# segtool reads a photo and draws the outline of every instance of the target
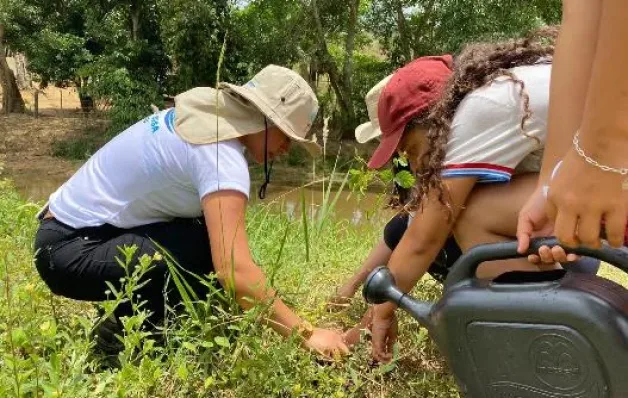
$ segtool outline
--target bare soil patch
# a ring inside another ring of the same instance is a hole
[[[77,170],[81,163],[53,156],[52,151],[53,144],[58,141],[70,140],[82,134],[87,129],[101,126],[105,123],[101,120],[82,117],[64,117],[42,116],[38,119],[28,115],[13,114],[9,115],[0,115],[0,163],[2,167],[0,178],[9,178],[13,180],[17,188],[26,199],[37,200],[43,200]]]

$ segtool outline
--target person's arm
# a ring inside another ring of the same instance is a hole
[[[582,123],[581,138],[582,144],[588,151],[590,156],[606,164],[615,165],[619,167],[628,166],[627,158],[628,130],[628,80],[626,74],[626,66],[628,62],[628,8],[624,0],[604,0],[596,53]]]
[[[411,224],[393,253],[388,264],[398,286],[403,292],[409,292],[425,273],[440,251],[451,232],[456,219],[463,207],[477,180],[474,176],[465,178],[451,178],[443,181],[449,206],[442,204],[435,195],[430,196]],[[394,313],[397,307],[393,304],[388,303],[375,306],[372,329],[373,337],[373,356],[380,361],[389,361],[391,357],[391,349],[396,337]]]
[[[596,0],[563,0],[563,6],[562,23],[553,58],[550,91],[550,99],[548,115],[548,133],[545,146],[542,167],[539,177],[539,186],[546,185],[557,162],[569,151],[574,132],[580,127],[586,100],[596,48],[602,1]]]
[[[358,289],[364,282],[372,270],[378,266],[387,264],[392,252],[392,251],[383,239],[378,242],[378,243],[370,252],[368,256],[358,271],[347,280],[338,288],[333,297],[330,298],[329,307],[331,309],[338,307],[343,307],[349,304],[350,300],[354,296]]]
[[[628,62],[628,9],[624,0],[604,0],[603,4],[594,63],[579,136],[580,146],[585,154],[600,164],[618,169],[628,167],[628,83],[625,66]],[[625,185],[627,176],[602,170],[586,161],[576,150],[574,146],[568,151],[556,176],[549,184],[548,211],[551,218],[555,220],[555,234],[565,244],[570,246],[581,245],[600,247],[600,223],[605,220],[607,240],[614,246],[621,246],[624,242],[624,235],[627,214]]]
[[[282,335],[287,336],[303,321],[276,296],[276,292],[267,286],[265,275],[259,267],[254,263],[250,254],[245,228],[245,212],[247,200],[243,194],[235,191],[220,191],[206,196],[203,200],[203,208],[209,233],[213,264],[219,281],[225,289],[233,289],[238,303],[245,309],[251,308],[257,302],[261,301],[272,300],[274,309],[273,320],[277,322],[272,327]]]
[[[554,168],[570,149],[574,133],[581,125],[596,51],[602,4],[602,0],[564,0],[561,27],[553,56],[547,129],[548,129],[541,170],[539,176],[537,188],[520,211],[517,228],[518,250],[521,253],[527,252],[531,237],[551,235],[554,231],[553,225],[550,221],[545,206],[544,188],[547,186]],[[557,260],[566,261],[566,255],[557,247]],[[534,255],[529,257],[532,262],[539,262],[541,257]],[[543,248],[544,254],[550,248]]]
[[[450,235],[456,219],[463,207],[476,182],[476,178],[452,178],[444,180],[443,183],[449,205],[447,206],[438,201],[437,197],[430,197],[419,211],[390,258],[388,265],[400,289],[405,292],[411,290],[425,273],[440,251]]]
[[[211,193],[205,196],[202,201],[202,205],[208,230],[214,267],[219,281],[225,289],[234,291],[237,302],[245,309],[250,308],[258,302],[267,301],[272,301],[272,312],[270,326],[284,336],[290,335],[293,330],[303,324],[303,320],[298,316],[278,297],[276,292],[267,286],[265,275],[262,271],[254,262],[250,254],[245,227],[245,212],[248,198],[240,192],[228,190]],[[349,352],[341,337],[339,333],[315,328],[313,336],[305,344],[309,347],[323,354],[330,355],[336,350],[340,352]]]
[[[329,308],[333,309],[339,306],[343,306],[348,305],[350,299],[354,296],[358,289],[364,282],[372,270],[378,266],[387,264],[394,249],[398,244],[408,227],[410,214],[404,212],[396,215],[390,219],[384,228],[383,237],[378,243],[370,252],[368,256],[358,271],[338,288],[334,296],[330,299]]]
[[[360,286],[366,279],[370,273],[378,266],[387,264],[391,256],[392,251],[383,239],[378,242],[378,243],[371,251],[360,269],[351,280],[356,288]]]

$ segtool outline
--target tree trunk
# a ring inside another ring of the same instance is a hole
[[[402,53],[404,58],[403,62],[404,64],[408,62],[414,58],[412,49],[410,45],[411,39],[409,36],[409,33],[407,29],[405,16],[403,12],[403,5],[401,0],[395,0],[394,5],[396,14],[396,18],[399,35],[400,45]]]
[[[340,109],[341,129],[345,130],[344,126],[354,123],[355,118],[355,114],[351,97],[351,86],[352,56],[354,47],[355,31],[357,20],[357,13],[359,5],[359,0],[352,0],[351,8],[351,12],[355,11],[355,15],[352,22],[348,28],[347,41],[344,48],[352,53],[347,55],[342,73],[339,70],[328,50],[324,31],[320,17],[317,0],[311,0],[313,18],[316,30],[316,39],[318,47],[317,52],[321,68],[329,77],[330,84],[337,98]],[[347,80],[347,71],[349,74]],[[352,34],[348,33],[353,30]]]
[[[355,39],[357,20],[359,6],[360,0],[351,0],[349,7],[349,15],[345,48],[345,60],[343,70],[344,80],[348,91],[351,92],[351,86],[353,67],[353,56],[355,45]]]
[[[428,36],[433,38],[435,30],[434,27],[430,25],[432,21],[431,22],[432,15],[435,9],[435,0],[427,0],[423,2],[422,13],[419,24],[415,28],[415,32],[419,32],[413,39],[411,47],[412,51],[414,51],[416,45],[421,42],[424,37],[425,39],[426,31]]]
[[[354,138],[354,128],[357,122],[355,112],[353,101],[351,100],[353,91],[353,57],[355,46],[355,40],[360,2],[360,0],[351,0],[349,4],[349,14],[345,47],[345,60],[343,70],[343,76],[345,95],[348,100],[348,107],[347,112],[343,117],[341,129],[343,138]]]
[[[32,80],[30,75],[27,69],[27,62],[26,58],[23,54],[19,53],[15,53],[14,57],[16,69],[15,72],[16,80],[19,88],[23,90],[30,88],[32,85]]]
[[[132,40],[137,41],[139,37],[140,21],[140,8],[137,3],[133,2],[130,6],[130,13],[132,33]]]
[[[309,65],[308,72],[308,81],[313,89],[317,91],[318,87],[319,69],[317,60],[313,57],[309,60],[308,67]]]
[[[6,58],[6,50],[4,44],[4,38],[5,28],[3,24],[0,24],[0,85],[2,89],[2,107],[5,113],[17,112],[19,113],[24,112],[25,106],[24,102],[18,87],[14,73],[9,67]]]
[[[347,100],[344,95],[342,77],[339,73],[335,64],[328,50],[324,31],[318,9],[318,5],[316,0],[311,1],[314,23],[315,21],[316,35],[315,33],[318,49],[317,53],[319,60],[319,64],[324,71],[329,75],[330,83],[338,99],[341,108],[344,112],[348,110],[348,105]]]

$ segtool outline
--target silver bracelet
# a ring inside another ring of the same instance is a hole
[[[608,172],[619,174],[623,176],[628,176],[628,168],[616,168],[601,164],[594,159],[587,155],[581,147],[580,148],[579,137],[580,131],[578,130],[574,136],[573,140],[573,144],[574,148],[578,154],[580,156],[588,163],[593,166],[603,171]]]

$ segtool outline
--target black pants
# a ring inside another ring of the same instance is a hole
[[[77,229],[72,228],[54,219],[43,219],[35,237],[35,263],[40,276],[55,294],[78,300],[95,301],[107,300],[108,281],[116,288],[120,287],[120,279],[126,276],[126,271],[116,262],[116,257],[125,260],[118,247],[136,245],[137,249],[129,266],[135,267],[138,263],[137,259],[143,255],[153,256],[159,250],[154,241],[169,252],[185,270],[200,276],[205,276],[213,270],[208,234],[203,218],[197,219],[177,219],[173,221],[151,224],[130,229],[123,229],[108,225]],[[164,317],[165,300],[172,307],[181,302],[181,297],[173,282],[167,283],[170,273],[164,258],[151,264],[155,267],[144,275],[142,281],[149,281],[134,294],[141,294],[141,299],[147,301],[145,308],[153,313],[149,322],[156,323]],[[188,283],[200,298],[204,299],[209,291],[208,287],[195,278],[182,271]],[[131,309],[128,303],[117,308],[116,317],[130,315]]]
[[[433,278],[440,282],[444,282],[448,274],[450,269],[462,254],[461,248],[458,245],[454,237],[450,236],[434,261],[429,267],[428,272]],[[402,238],[408,227],[409,213],[401,213],[392,218],[385,227],[384,232],[384,240],[387,246],[392,250],[394,250]],[[568,270],[574,272],[586,273],[595,275],[598,271],[600,266],[600,261],[596,259],[588,257],[584,257],[576,261],[563,264],[563,267]]]

